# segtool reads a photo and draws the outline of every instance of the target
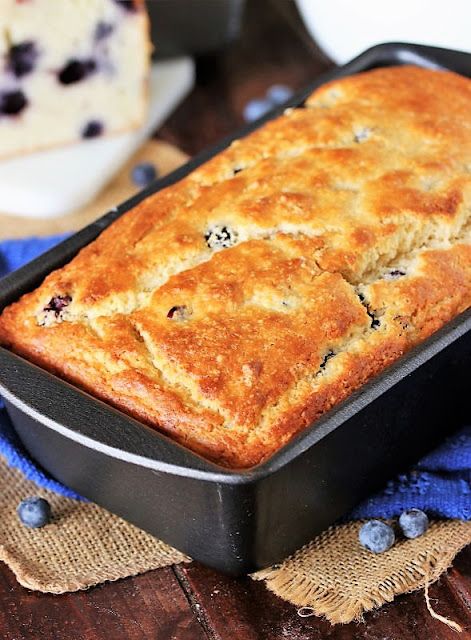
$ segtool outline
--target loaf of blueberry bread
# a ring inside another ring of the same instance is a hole
[[[0,158],[26,153],[48,147],[70,143],[83,139],[130,130],[140,125],[146,114],[148,95],[147,87],[150,49],[147,17],[143,0],[0,0]]]
[[[317,89],[302,108],[294,108],[237,142],[181,181],[149,197],[114,223],[67,265],[49,275],[39,288],[4,310],[0,320],[0,343],[161,431],[209,459],[232,468],[250,467],[264,460],[353,391],[471,305],[471,81],[452,73],[405,66],[375,70],[333,82]]]

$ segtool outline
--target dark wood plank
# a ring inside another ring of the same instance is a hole
[[[332,64],[321,54],[307,34],[293,3],[286,0],[249,0],[246,7],[241,37],[222,54],[201,58],[197,62],[197,82],[194,90],[158,133],[158,137],[175,144],[191,155],[214,143],[243,124],[243,108],[250,99],[263,97],[268,87],[276,83],[286,84],[294,89],[300,89]]]
[[[468,624],[471,624],[471,546],[464,550],[454,562],[453,566],[443,579],[446,583],[449,590],[457,602],[468,614]]]
[[[4,565],[0,565],[0,626],[2,640],[33,640],[47,638],[58,640],[99,640],[107,638],[169,640],[233,640],[272,640],[286,638],[297,640],[313,640],[322,638],[334,640],[367,640],[380,639],[450,640],[457,637],[455,633],[429,615],[422,592],[399,597],[395,602],[365,616],[365,623],[332,627],[328,622],[315,618],[300,618],[295,608],[267,591],[263,584],[247,579],[232,579],[196,564],[175,567],[178,581],[171,568],[150,572],[144,575],[100,586],[85,592],[57,596],[34,593],[19,586],[11,573]],[[471,637],[471,547],[456,560],[453,570],[429,591],[433,605],[439,613],[459,622],[466,628],[464,637]]]
[[[209,640],[171,568],[160,569],[140,576],[102,585],[83,592],[62,595],[42,594],[25,589],[18,584],[13,575],[4,564],[0,562],[0,636],[2,640],[181,640]]]
[[[427,610],[423,591],[399,597],[393,602],[376,611],[365,614],[365,623],[333,626],[326,621],[314,617],[302,618],[298,616],[296,608],[273,595],[261,584],[248,579],[235,580],[224,576],[195,563],[187,566],[182,565],[176,568],[183,586],[189,593],[191,598],[200,605],[200,617],[207,628],[212,630],[217,640],[228,640],[234,638],[245,640],[278,640],[286,637],[295,640],[329,639],[334,640],[376,640],[380,639],[397,640],[451,640],[457,638],[457,634],[442,623],[432,618]],[[460,637],[471,637],[471,612],[468,608],[471,595],[471,546],[457,558],[453,571],[430,589],[430,598],[437,612],[461,624],[467,631]],[[458,597],[454,590],[460,591]]]

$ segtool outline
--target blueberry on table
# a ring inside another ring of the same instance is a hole
[[[274,84],[267,90],[266,97],[272,104],[277,105],[282,104],[288,100],[293,96],[293,90],[288,86],[280,84]]]
[[[32,41],[26,41],[21,43],[11,46],[7,57],[7,67],[17,78],[24,76],[33,71],[36,64],[38,53],[35,43]]]
[[[406,538],[413,539],[422,535],[428,530],[429,522],[427,515],[419,509],[414,508],[404,511],[399,518],[399,524]]]
[[[132,180],[137,186],[142,187],[146,187],[157,178],[157,172],[156,168],[152,163],[148,162],[144,162],[136,165],[132,170],[131,174]]]
[[[18,505],[17,512],[18,516],[23,525],[29,528],[39,528],[48,524],[51,519],[51,508],[49,502],[43,498],[35,496],[24,500]]]
[[[270,100],[264,99],[253,99],[248,102],[245,106],[243,112],[243,117],[246,122],[252,122],[263,116],[273,108],[273,104]]]
[[[362,525],[359,532],[359,543],[365,548],[374,553],[383,553],[392,547],[395,541],[395,535],[391,526],[379,520],[371,520]]]

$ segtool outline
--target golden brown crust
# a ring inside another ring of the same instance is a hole
[[[0,319],[0,342],[160,430],[205,456],[230,467],[246,467],[261,462],[333,406],[471,304],[471,81],[450,73],[403,67],[372,71],[325,85],[309,98],[306,108],[292,110],[235,144],[178,183],[150,197],[111,226],[69,264],[48,276],[41,287],[5,310]]]

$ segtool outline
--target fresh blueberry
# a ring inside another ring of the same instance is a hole
[[[102,134],[104,129],[103,125],[100,121],[96,120],[91,120],[86,124],[82,130],[81,134],[82,138],[88,139],[97,137]]]
[[[79,82],[97,70],[96,62],[92,59],[83,60],[71,59],[66,64],[61,70],[58,75],[58,79],[61,84],[68,85]]]
[[[49,502],[43,498],[35,496],[24,500],[18,505],[17,512],[18,516],[23,525],[29,528],[39,528],[48,524],[51,519],[51,508]]]
[[[0,94],[0,114],[7,115],[11,115],[11,116],[20,114],[23,109],[27,107],[28,101],[26,97],[22,91],[18,90],[8,91]]]
[[[142,187],[146,187],[157,178],[157,171],[155,165],[149,162],[144,162],[134,166],[132,170],[131,175],[133,181],[137,186]]]
[[[375,553],[382,553],[391,548],[395,541],[395,536],[392,527],[381,521],[377,520],[370,520],[361,526],[359,533],[359,540],[361,545],[365,548]]]
[[[421,510],[414,508],[404,511],[399,518],[399,524],[405,537],[411,539],[416,538],[424,534],[428,530],[429,522],[427,515]]]
[[[256,120],[264,115],[271,110],[273,106],[272,102],[266,99],[253,99],[248,102],[245,106],[243,112],[243,117],[246,122],[252,122]]]
[[[279,84],[274,84],[267,90],[266,97],[272,104],[277,105],[282,104],[288,100],[293,96],[293,90],[289,87],[285,85]]]
[[[7,68],[18,78],[28,74],[34,69],[38,55],[38,52],[35,43],[32,41],[27,41],[14,45],[12,45],[8,53],[7,60]]]
[[[114,25],[108,22],[103,21],[99,21],[95,27],[94,36],[95,41],[99,41],[107,38],[112,33],[114,29]]]

